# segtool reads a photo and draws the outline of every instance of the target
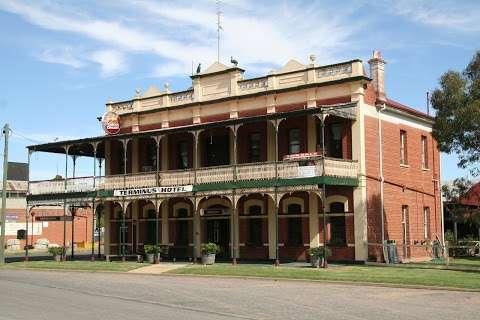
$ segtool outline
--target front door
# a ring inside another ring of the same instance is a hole
[[[207,219],[206,222],[206,242],[211,242],[215,243],[221,247],[221,252],[217,256],[221,258],[226,258],[230,256],[230,249],[229,244],[230,240],[229,219]]]

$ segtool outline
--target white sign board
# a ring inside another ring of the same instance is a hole
[[[5,226],[5,232],[6,236],[17,236],[17,231],[23,229],[25,229],[26,224],[24,223],[6,223]],[[29,236],[33,234],[35,237],[36,236],[42,235],[42,223],[33,223],[33,233],[32,232],[32,225],[30,222],[28,225],[28,232]]]
[[[303,178],[311,177],[315,177],[316,175],[315,168],[317,167],[313,166],[299,166],[298,169],[298,177]]]
[[[186,186],[163,187],[138,188],[130,189],[125,189],[115,190],[113,195],[117,197],[128,196],[152,195],[155,194],[170,194],[177,193],[192,192],[193,188],[193,185],[184,185]]]

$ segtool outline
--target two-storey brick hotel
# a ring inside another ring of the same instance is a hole
[[[153,86],[142,94],[138,89],[131,101],[107,102],[104,118],[105,136],[31,146],[28,152],[47,152],[93,157],[92,176],[59,180],[29,182],[29,206],[55,203],[67,205],[87,201],[102,209],[105,217],[105,253],[122,255],[142,253],[144,244],[161,244],[170,246],[169,257],[178,259],[199,257],[201,243],[214,242],[222,247],[221,257],[229,259],[286,261],[307,259],[307,248],[327,245],[332,251],[331,260],[384,260],[383,244],[387,240],[396,240],[401,259],[428,257],[430,248],[413,245],[427,244],[435,238],[442,239],[439,184],[440,172],[439,153],[431,134],[432,117],[389,99],[384,90],[384,61],[376,51],[369,62],[370,78],[361,60],[355,60],[318,67],[313,56],[306,66],[292,59],[282,68],[262,77],[243,79],[244,70],[235,65],[227,66],[217,62],[204,71],[191,76],[193,86],[181,92],[171,92],[168,83],[162,91]],[[105,176],[97,175],[98,169],[99,160],[104,159]]]

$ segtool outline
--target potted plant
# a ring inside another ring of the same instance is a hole
[[[215,260],[216,254],[220,252],[220,248],[217,244],[210,242],[211,243],[206,243],[202,244],[201,248],[202,258],[201,256],[202,262],[202,264],[207,265],[211,265],[215,263]]]
[[[312,267],[317,268],[324,264],[326,258],[330,256],[331,252],[329,248],[321,247],[316,247],[308,249],[308,252],[310,256],[310,260]]]
[[[162,260],[162,258],[167,258],[169,253],[169,246],[167,245],[161,245],[159,246],[160,260]]]
[[[146,259],[148,263],[152,263],[152,265],[155,261],[155,257],[159,255],[160,251],[160,246],[154,245],[144,245],[144,251],[146,255]]]
[[[49,253],[52,254],[55,261],[60,262],[63,254],[63,247],[49,247],[48,250]]]

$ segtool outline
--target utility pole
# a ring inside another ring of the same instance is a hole
[[[2,204],[0,222],[1,226],[0,235],[0,264],[5,264],[5,233],[6,211],[6,194],[7,184],[8,162],[8,150],[9,126],[7,122],[3,129],[3,133],[5,137],[4,149],[3,176],[2,200]]]

